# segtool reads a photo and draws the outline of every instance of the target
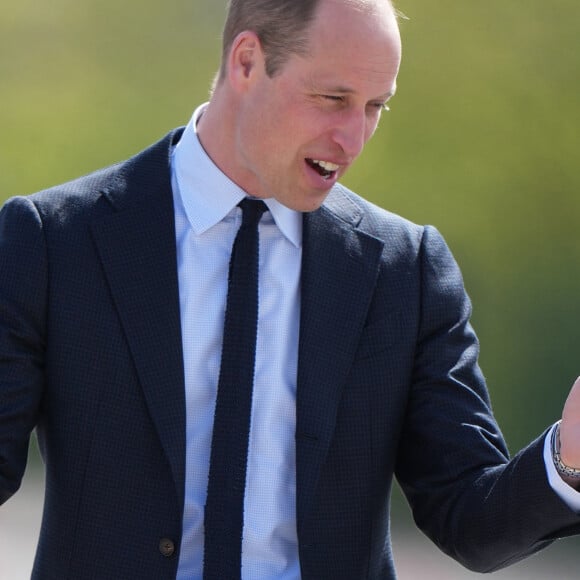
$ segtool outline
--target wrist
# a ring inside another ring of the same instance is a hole
[[[562,461],[561,452],[560,429],[561,421],[559,421],[554,429],[552,433],[551,441],[552,459],[556,470],[563,481],[575,489],[580,491],[580,468],[567,465]]]

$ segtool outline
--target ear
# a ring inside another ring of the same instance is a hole
[[[228,69],[228,75],[231,85],[237,89],[242,90],[250,84],[258,77],[265,72],[265,60],[260,40],[254,31],[243,31],[234,40],[229,56]]]

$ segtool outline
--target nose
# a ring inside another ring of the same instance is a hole
[[[352,159],[356,158],[362,151],[365,145],[372,133],[372,127],[370,127],[370,121],[367,116],[366,111],[349,110],[342,112],[333,132],[333,139],[341,148],[345,155]]]

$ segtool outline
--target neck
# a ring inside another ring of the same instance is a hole
[[[214,95],[198,121],[197,130],[199,140],[205,151],[212,160],[224,173],[230,177],[227,167],[227,160],[232,159],[233,151],[231,151],[234,141],[233,136],[233,132],[230,128],[234,126],[233,123],[232,107],[228,107],[222,100]]]

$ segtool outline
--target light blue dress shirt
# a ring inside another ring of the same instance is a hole
[[[293,579],[300,578],[296,526],[295,447],[295,407],[300,301],[300,274],[302,250],[302,215],[269,198],[266,202],[269,210],[260,221],[259,312],[255,374],[245,500],[242,554],[242,578],[247,579]],[[197,109],[172,155],[171,166],[175,211],[178,270],[186,393],[186,473],[183,533],[177,578],[183,580],[202,579],[204,538],[203,525],[215,404],[220,363],[229,263],[232,245],[241,221],[241,211],[236,205],[247,194],[221,172],[205,152],[196,134],[196,123],[203,111],[203,106]]]

